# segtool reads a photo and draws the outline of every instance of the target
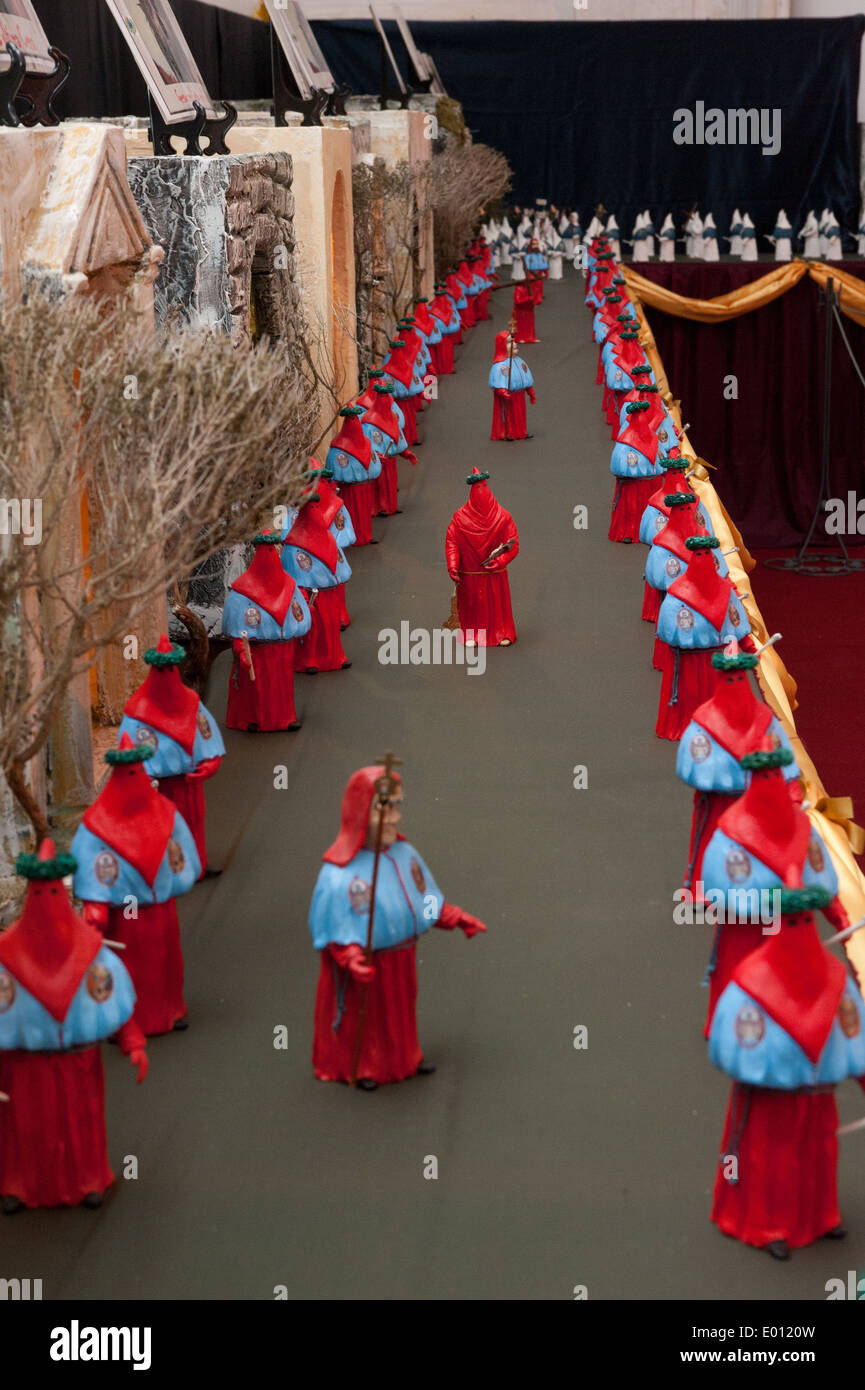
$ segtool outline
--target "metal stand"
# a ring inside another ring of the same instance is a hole
[[[342,84],[333,89],[328,95],[328,103],[324,114],[331,116],[347,116],[345,101],[353,93],[350,85]]]
[[[344,114],[344,98],[342,98],[342,111],[330,110],[331,103],[339,99],[336,92],[328,93],[313,87],[310,99],[302,96],[272,25],[270,32],[272,78],[274,98],[274,119],[276,127],[284,127],[288,125],[285,115],[287,110],[303,115],[302,126],[322,126],[322,114]],[[338,92],[342,93],[344,89],[340,88]]]
[[[22,52],[12,42],[7,42],[4,50],[9,57],[10,65],[8,70],[0,73],[0,126],[15,127],[21,125],[20,117],[15,107],[15,100],[26,74],[26,64]]]
[[[55,63],[53,72],[46,74],[26,72],[17,94],[16,101],[21,107],[18,113],[22,125],[29,128],[39,125],[48,127],[60,124],[60,118],[54,108],[53,101],[68,79],[71,67],[70,59],[54,46],[48,50]]]
[[[831,277],[827,281],[825,291],[821,291],[821,301],[825,314],[824,353],[824,375],[821,476],[818,498],[807,534],[797,554],[792,557],[773,557],[764,561],[765,567],[815,576],[831,576],[860,571],[865,567],[865,561],[851,559],[842,535],[835,536],[840,548],[840,553],[816,551],[808,553],[818,522],[830,494],[831,400],[832,392],[832,345],[834,317],[841,298]]]
[[[180,137],[187,141],[183,156],[209,156],[218,154],[225,155],[230,153],[225,141],[225,136],[237,120],[237,111],[230,103],[221,102],[226,115],[216,120],[209,120],[203,107],[198,102],[194,103],[195,116],[187,121],[167,125],[150,93],[148,92],[150,122],[149,137],[156,156],[171,156],[177,154],[171,143],[172,137]],[[202,150],[200,142],[202,137],[207,139],[208,147]]]

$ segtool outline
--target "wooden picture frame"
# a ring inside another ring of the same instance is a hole
[[[0,72],[7,72],[11,65],[10,57],[5,51],[6,44],[11,43],[19,49],[24,57],[26,72],[49,74],[55,71],[56,63],[49,50],[51,46],[30,0],[0,0]]]
[[[161,116],[167,126],[194,119],[196,102],[203,107],[208,120],[220,120],[220,114],[214,104],[168,0],[106,0],[106,4],[121,29]]]
[[[335,91],[336,83],[301,6],[294,0],[288,0],[284,7],[277,8],[275,4],[266,5],[273,28],[296,82],[302,98],[309,101],[314,88],[329,93]]]

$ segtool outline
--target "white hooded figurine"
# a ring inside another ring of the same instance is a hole
[[[742,256],[742,240],[741,236],[742,224],[742,218],[738,208],[735,208],[731,219],[730,230],[728,235],[725,239],[729,241],[729,254],[732,256]]]
[[[647,260],[655,257],[655,230],[653,221],[649,210],[645,210],[643,214],[643,229],[646,234],[646,256]]]
[[[603,224],[597,216],[593,216],[589,224],[584,238],[587,244],[590,244],[594,238],[600,234],[603,230]]]
[[[703,238],[703,220],[700,216],[699,212],[695,210],[690,219],[689,225],[692,248],[691,254],[694,259],[701,259],[703,256],[704,247]]]
[[[841,230],[837,220],[831,210],[829,210],[824,228],[825,244],[826,248],[825,253],[826,259],[837,261],[842,259],[843,254],[842,249]]]
[[[672,217],[668,212],[665,218],[659,234],[659,259],[664,262],[670,262],[675,260],[675,245],[676,235]]]
[[[561,280],[563,276],[563,260],[566,243],[560,238],[555,230],[550,230],[548,257],[548,280]]]
[[[862,214],[859,225],[856,238],[857,244],[857,255],[860,257],[865,257],[865,213]]]
[[[499,234],[498,242],[499,250],[499,265],[511,265],[511,244],[514,239],[514,232],[506,215],[502,222]]]
[[[634,263],[644,263],[648,260],[647,241],[647,235],[644,223],[644,214],[638,213],[632,231],[632,256]]]
[[[518,231],[510,248],[511,258],[511,275],[512,281],[520,281],[525,280],[526,276],[524,261],[525,248],[528,244],[528,239]]]
[[[802,255],[806,258],[816,258],[820,256],[819,233],[819,225],[813,208],[808,213],[797,237],[803,241]]]
[[[715,262],[719,260],[718,231],[711,211],[706,216],[703,225],[703,260]]]
[[[615,215],[611,214],[607,222],[606,233],[610,248],[613,252],[616,261],[621,261],[620,230],[616,220]]]
[[[827,253],[826,240],[826,229],[827,221],[830,215],[829,209],[825,206],[818,218],[818,255],[824,259]]]
[[[742,235],[742,253],[741,260],[746,261],[756,261],[758,257],[755,226],[747,213],[743,216]]]
[[[767,239],[774,247],[776,261],[790,261],[792,253],[792,228],[784,209],[781,209],[778,214],[772,236],[767,234]]]
[[[518,234],[527,235],[531,230],[533,224],[532,219],[527,212],[524,212],[517,229]]]
[[[572,212],[565,221],[565,228],[562,235],[565,246],[564,253],[567,260],[573,261],[577,255],[577,250],[582,240],[582,232],[578,213]]]
[[[568,218],[563,212],[559,221],[557,230],[560,235],[566,230],[569,224]]]

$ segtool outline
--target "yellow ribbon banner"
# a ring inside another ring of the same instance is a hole
[[[809,819],[825,843],[838,877],[839,897],[852,923],[865,916],[865,878],[854,857],[865,849],[865,831],[852,821],[853,807],[850,797],[830,798],[796,730],[793,711],[797,708],[796,683],[787,671],[775,647],[768,647],[761,655],[756,674],[763,694],[791,741],[804,784],[803,793]],[[748,578],[755,565],[708,475],[711,465],[698,458],[685,432],[680,439],[681,453],[690,459],[689,482],[708,513],[728,564],[731,578],[747,612],[755,640],[761,646],[770,636]],[[659,288],[623,266],[640,324],[639,340],[652,367],[664,401],[678,428],[682,428],[681,403],[673,398],[636,283],[647,286],[653,297]],[[865,283],[827,266],[797,262],[781,268],[783,272],[799,269],[793,284],[808,270],[817,281],[834,277],[842,293],[857,294],[861,297],[862,322],[865,326]],[[843,943],[861,986],[865,991],[865,927]],[[762,303],[786,291],[777,287],[784,277],[774,272],[745,288],[750,289],[772,280]],[[720,304],[716,301],[682,301],[690,305]],[[646,303],[654,302],[647,292]],[[740,312],[758,307],[755,303]],[[694,312],[682,316],[697,317]]]
[[[630,293],[647,305],[674,316],[707,323],[726,322],[760,308],[790,291],[806,274],[823,289],[829,277],[834,280],[839,291],[841,311],[860,325],[865,326],[865,282],[834,264],[795,260],[784,264],[733,291],[706,300],[680,295],[655,283],[627,266],[620,267]]]

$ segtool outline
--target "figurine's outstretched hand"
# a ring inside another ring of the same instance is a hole
[[[131,1064],[137,1068],[137,1084],[141,1084],[146,1077],[149,1067],[149,1061],[146,1050],[146,1038],[133,1016],[118,1030],[117,1039],[121,1050],[128,1058]]]
[[[468,939],[480,932],[486,932],[487,928],[485,924],[478,919],[457,906],[444,903],[438,922],[435,924],[440,928],[448,930],[458,927],[463,930]]]
[[[141,1084],[146,1077],[149,1067],[149,1060],[145,1048],[141,1048],[134,1050],[128,1054],[130,1064],[137,1067],[137,1084]]]

